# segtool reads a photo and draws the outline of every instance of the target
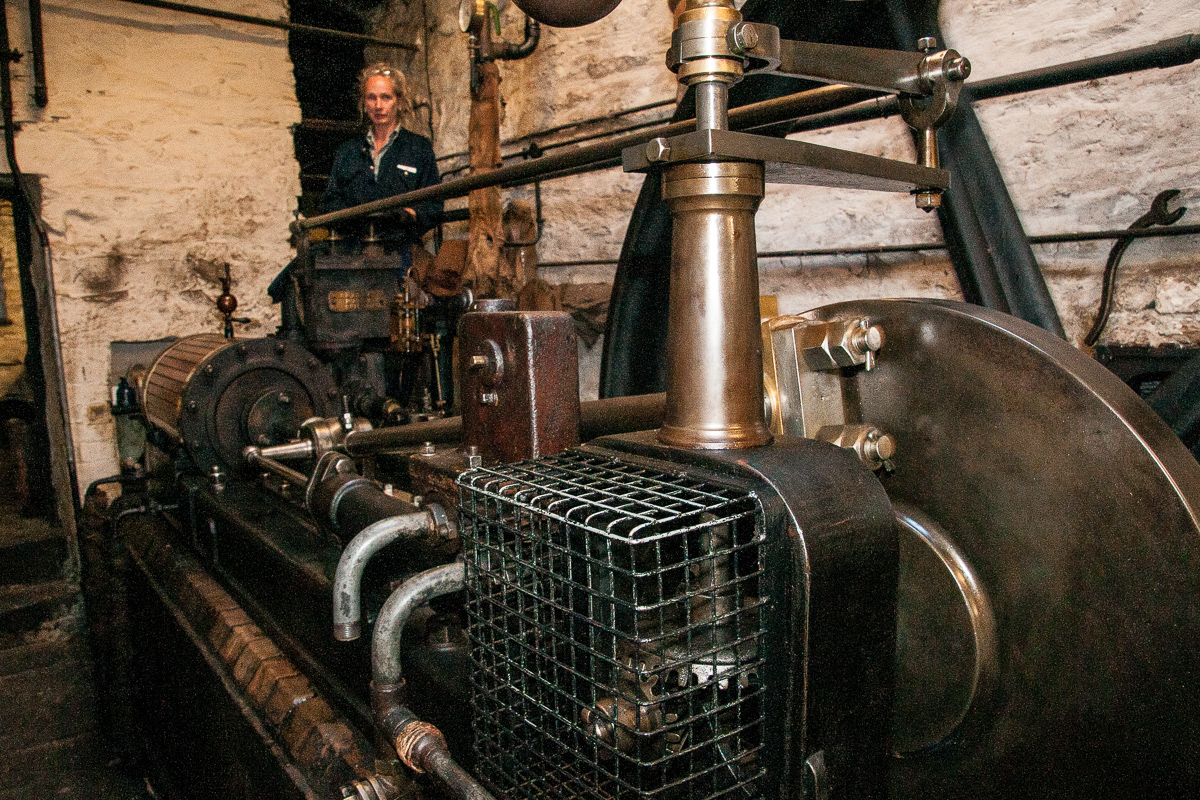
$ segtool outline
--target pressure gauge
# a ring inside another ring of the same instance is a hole
[[[477,24],[475,19],[478,9],[478,15],[482,18],[483,8],[483,3],[476,0],[460,0],[459,9],[459,22],[460,30],[465,33],[470,32]]]
[[[507,8],[509,0],[460,0],[459,9],[459,22],[460,30],[465,33],[479,33],[488,22],[488,14],[494,12],[497,16]]]

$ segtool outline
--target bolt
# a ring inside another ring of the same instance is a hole
[[[286,349],[286,345],[282,342],[278,342],[275,346],[275,350],[277,354],[283,354]]]
[[[863,354],[880,350],[884,343],[885,337],[883,329],[880,326],[875,325],[867,327],[863,327],[855,333],[852,339],[852,345],[859,354]]]
[[[479,402],[483,405],[498,405],[498,395],[494,392],[485,392],[480,395]]]
[[[938,44],[936,37],[929,36],[920,38],[917,43],[917,49],[927,54],[931,54],[937,50]]]
[[[435,455],[436,450],[434,445],[430,442],[424,442],[421,453],[424,456],[431,456]]]
[[[732,33],[734,48],[736,52],[740,53],[747,50],[752,50],[756,48],[760,41],[760,36],[758,32],[752,25],[743,22],[735,25],[732,29]]]
[[[211,364],[207,364],[204,369],[204,373],[210,377],[215,371],[215,367]]]
[[[868,435],[864,448],[866,456],[871,460],[888,461],[896,454],[896,441],[890,434],[885,434],[877,430],[872,430]]]
[[[652,163],[658,163],[667,161],[670,157],[670,144],[664,137],[657,137],[646,144],[644,152],[648,161]]]
[[[931,190],[920,191],[916,193],[916,207],[921,210],[927,213],[941,207],[941,190]]]
[[[946,63],[944,68],[946,77],[952,81],[964,81],[971,73],[971,65],[969,60],[964,57],[961,56],[951,59]]]
[[[469,369],[474,370],[480,370],[484,368],[488,365],[488,359],[486,355],[472,355],[470,361]]]
[[[196,412],[198,407],[196,401],[192,400],[187,403],[187,410],[192,413]]]
[[[284,392],[280,392],[277,397],[278,403],[282,405],[290,405],[292,401],[289,395]]]

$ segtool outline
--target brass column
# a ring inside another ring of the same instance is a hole
[[[755,214],[764,193],[764,172],[762,163],[734,162],[677,163],[663,170],[663,194],[673,219],[668,345],[668,372],[665,418],[657,437],[664,444],[690,448],[731,449],[764,445],[773,440],[764,418]],[[678,22],[668,61],[682,84],[696,87],[697,129],[728,129],[728,87],[742,78],[742,61],[727,50],[726,31],[742,18],[731,0],[687,0]]]
[[[673,216],[672,254],[668,346],[668,374],[665,421],[657,436],[664,444],[695,448],[732,449],[767,444],[773,439],[764,419],[761,342],[754,216],[764,192],[763,166],[757,162],[679,163],[664,171],[664,197]]]

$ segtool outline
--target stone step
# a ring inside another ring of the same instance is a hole
[[[54,797],[56,788],[73,775],[105,766],[99,756],[103,751],[103,743],[97,733],[93,731],[73,737],[18,750],[0,750],[0,797],[4,797],[4,792],[23,791],[33,793],[13,796],[37,799]],[[52,790],[41,794],[36,793],[47,789]]]
[[[97,729],[96,701],[91,683],[91,662],[66,658],[48,664],[5,675],[0,682],[0,752],[16,752],[93,732]]]
[[[0,585],[34,584],[63,579],[69,554],[66,540],[57,529],[44,526],[44,536],[27,538],[11,543],[0,543]]]
[[[40,632],[69,634],[81,625],[80,593],[78,586],[64,581],[51,581],[37,584],[0,586],[0,650],[30,643],[30,638]]]

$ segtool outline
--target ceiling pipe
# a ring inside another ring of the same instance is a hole
[[[379,46],[417,52],[418,48],[413,45],[370,36],[286,21],[270,19],[181,3],[169,2],[165,0],[119,0],[131,4],[168,10],[294,32],[358,42]]]

